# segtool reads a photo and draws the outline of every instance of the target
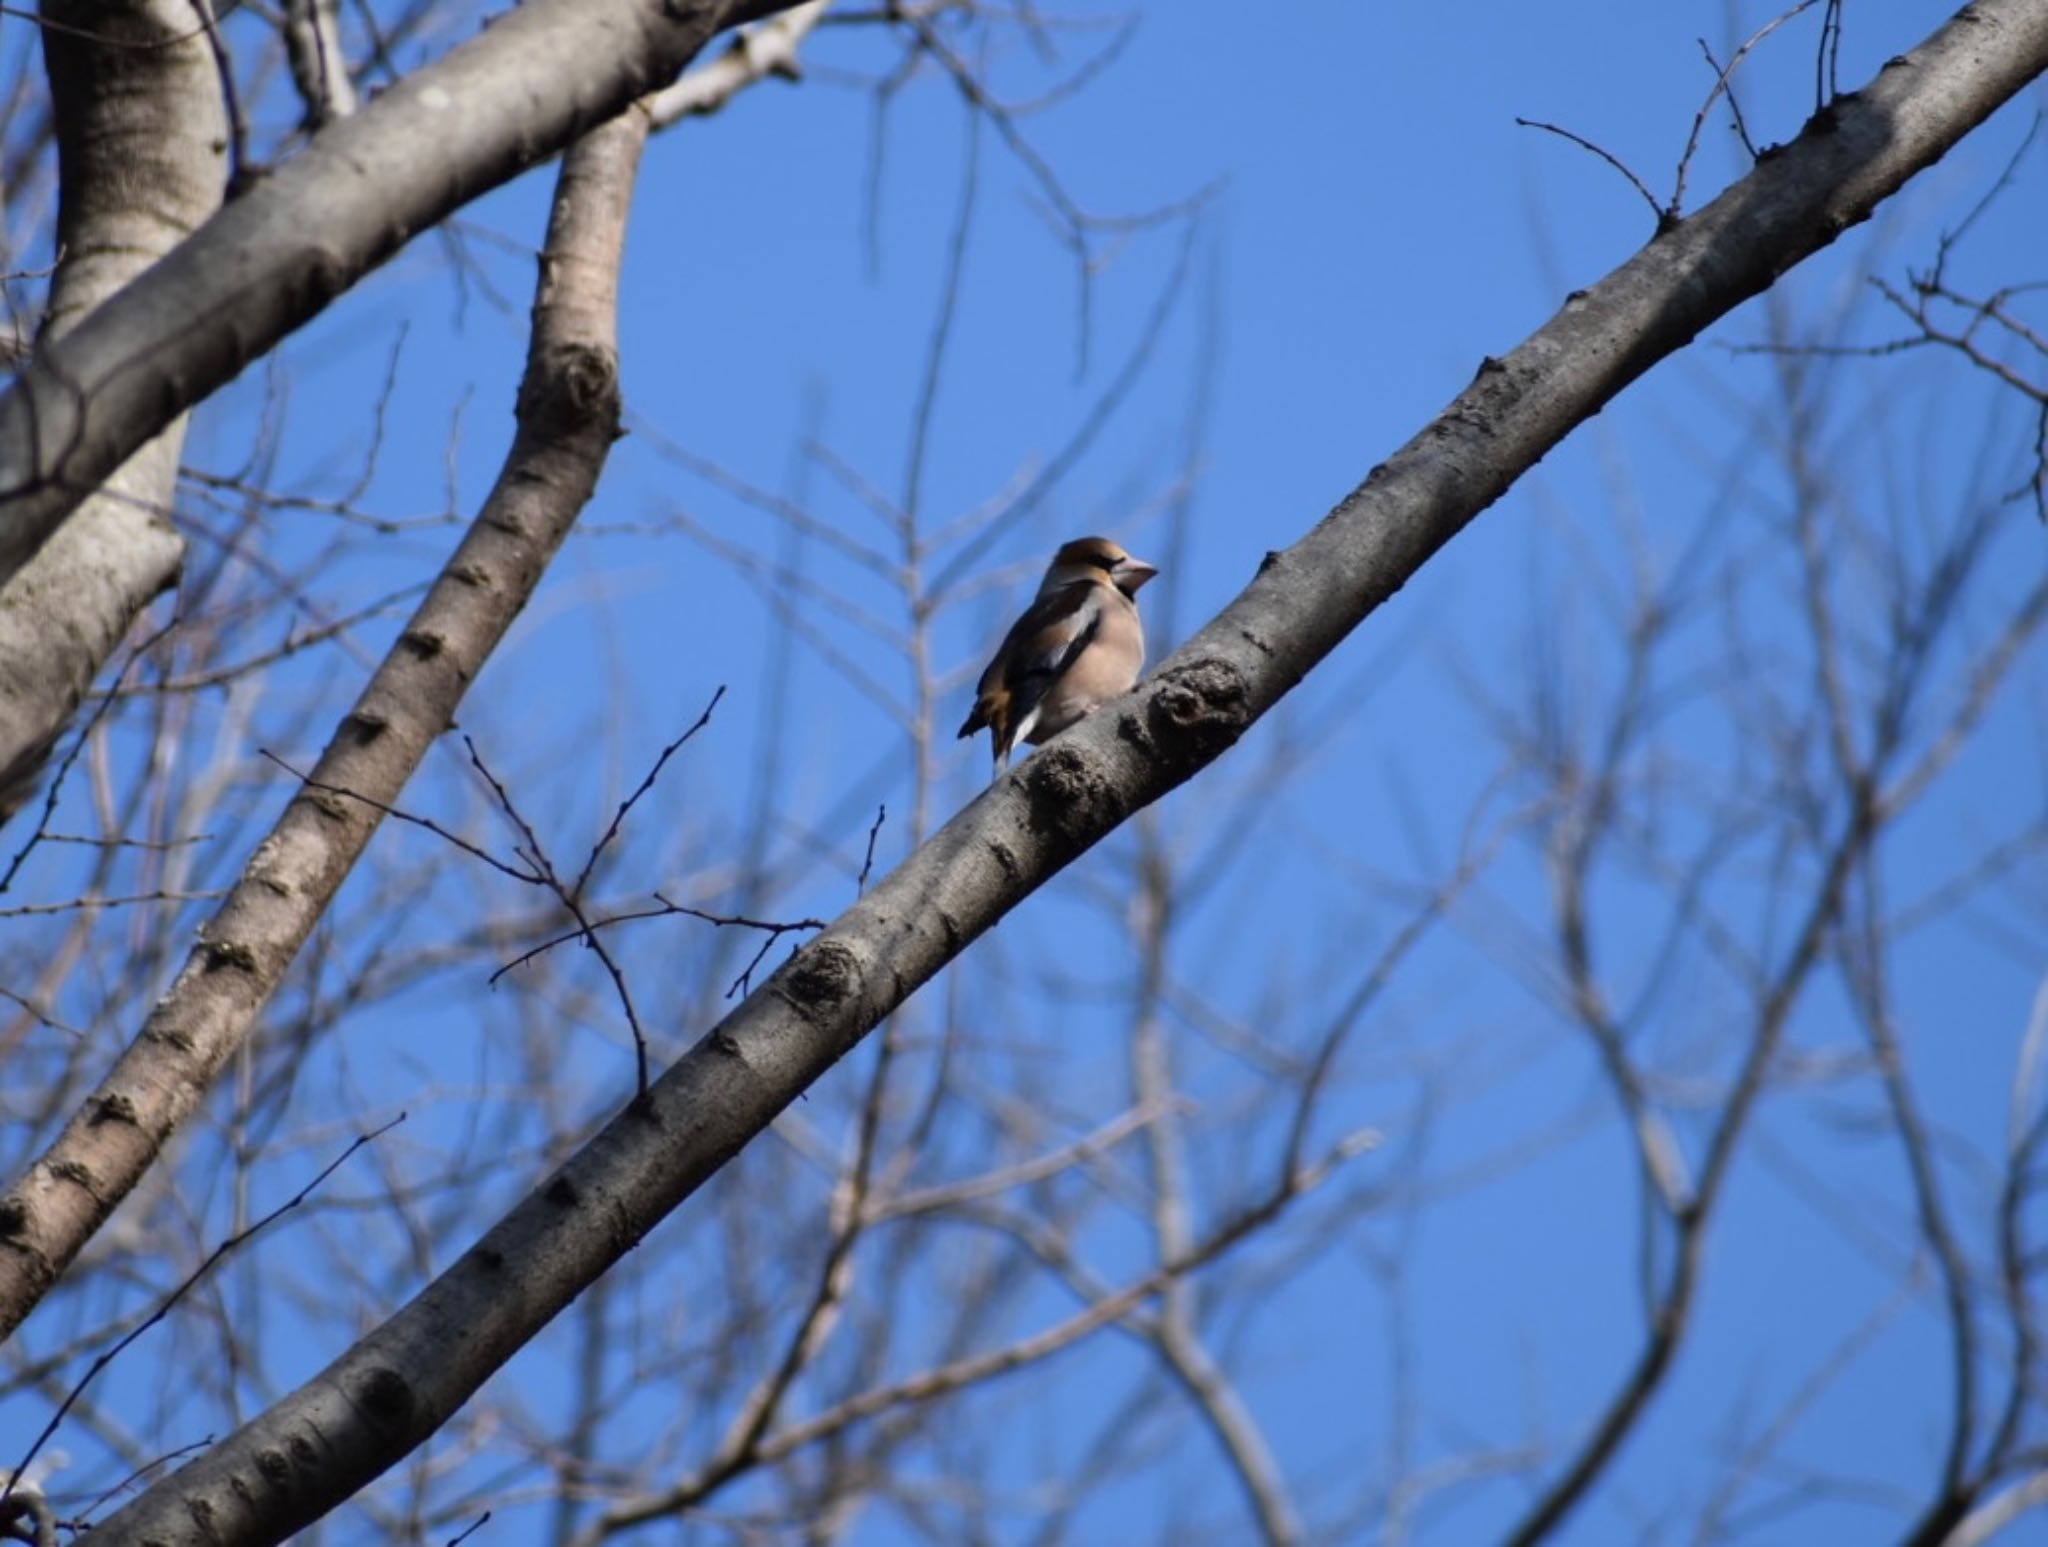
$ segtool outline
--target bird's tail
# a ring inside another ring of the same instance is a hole
[[[970,713],[957,733],[959,738],[967,738],[986,728],[991,731],[996,764],[999,769],[1005,765],[1013,736],[1010,723],[1011,695],[1004,689],[999,688],[979,695]]]

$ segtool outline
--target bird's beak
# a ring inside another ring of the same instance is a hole
[[[1145,583],[1158,574],[1157,567],[1128,556],[1113,567],[1111,573],[1114,583],[1128,595],[1134,595]]]

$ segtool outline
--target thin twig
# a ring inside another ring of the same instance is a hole
[[[685,916],[721,927],[741,928],[767,932],[770,944],[782,934],[802,930],[817,930],[825,927],[825,921],[813,918],[782,922],[732,915],[722,915],[675,903],[658,892],[654,896],[659,906],[590,919],[587,923],[538,943],[494,970],[488,981],[494,985],[506,975],[551,950],[592,933],[621,924],[662,917]]]
[[[1675,220],[1681,216],[1687,177],[1705,124],[1716,101],[1724,91],[1728,94],[1737,129],[1754,162],[1757,158],[1757,151],[1748,134],[1733,94],[1731,77],[1748,53],[1773,32],[1815,4],[1818,0],[1799,0],[1798,4],[1764,25],[1738,47],[1725,68],[1718,67],[1711,49],[1703,38],[1696,39],[1710,66],[1718,70],[1715,82],[1696,114],[1678,165],[1672,199],[1663,213],[1666,219]]]
[[[1661,232],[1670,222],[1670,216],[1641,179],[1614,154],[1577,133],[1552,123],[1518,117],[1513,120],[1517,125],[1545,131],[1563,138],[1596,155],[1625,177],[1650,208]]]
[[[4,873],[0,873],[0,894],[6,893],[31,852],[47,836],[47,825],[56,808],[65,779],[92,734],[111,707],[121,683],[140,660],[184,621],[182,613],[178,613],[134,648],[116,674],[113,686],[92,711],[53,772],[37,827],[10,861]]]
[[[878,805],[876,818],[870,828],[867,836],[865,857],[857,879],[857,896],[864,895],[865,889],[872,872],[878,836],[886,816],[886,804]]]
[[[300,1206],[329,1177],[361,1149],[383,1136],[407,1119],[404,1112],[370,1132],[358,1134],[348,1146],[290,1198],[243,1229],[223,1239],[193,1271],[159,1303],[153,1313],[98,1355],[70,1390],[0,1490],[0,1505],[14,1492],[16,1481],[55,1433],[91,1381],[134,1342],[163,1320],[218,1262],[280,1218]]]
[[[490,771],[473,739],[465,733],[463,739],[473,767],[490,787],[505,817],[522,837],[525,847],[522,855],[535,867],[535,883],[552,892],[577,925],[580,937],[610,977],[634,1041],[637,1097],[645,1097],[650,1075],[648,1041],[623,972],[597,934],[578,897],[563,885],[533,826],[517,808],[506,785]]]
[[[593,847],[584,865],[569,890],[571,896],[579,898],[605,848],[612,842],[635,804],[650,791],[669,759],[709,723],[713,713],[727,690],[726,685],[720,684],[695,722],[678,737],[665,746],[640,784],[619,807],[606,830]]]
[[[1818,113],[1839,95],[1838,65],[1843,22],[1844,0],[1827,0],[1815,63],[1815,96],[1814,111]]]
[[[221,84],[222,100],[230,131],[230,158],[226,197],[232,199],[245,189],[256,173],[249,159],[247,130],[233,73],[232,61],[218,27],[211,0],[191,0],[214,59]]]
[[[523,870],[501,860],[479,845],[458,835],[432,819],[415,815],[348,788],[319,781],[299,771],[267,749],[258,748],[259,754],[299,780],[304,787],[362,803],[387,817],[426,830],[506,875],[527,884],[542,884],[543,878],[532,870]]]

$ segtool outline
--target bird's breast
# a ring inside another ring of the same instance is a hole
[[[1092,641],[1048,689],[1028,738],[1034,745],[1065,729],[1107,701],[1125,693],[1135,684],[1144,663],[1144,639],[1135,609],[1125,602],[1122,608],[1108,608]]]

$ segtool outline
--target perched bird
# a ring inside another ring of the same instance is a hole
[[[1066,542],[1053,558],[1033,603],[1011,628],[979,681],[974,707],[957,734],[964,739],[985,728],[991,730],[995,765],[1002,770],[1016,742],[1042,743],[1134,686],[1144,660],[1144,638],[1134,595],[1158,572],[1107,538],[1089,537]]]

